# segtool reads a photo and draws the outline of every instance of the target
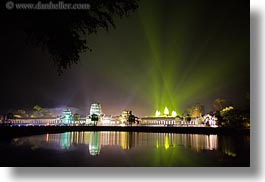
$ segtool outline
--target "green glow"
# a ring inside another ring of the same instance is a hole
[[[61,142],[62,146],[61,144],[62,149],[68,149],[70,145],[70,143],[69,136],[70,138],[69,133],[70,132],[66,132],[61,135],[61,139],[62,143]]]
[[[159,117],[161,115],[160,111],[157,110],[155,114],[156,117]]]
[[[167,107],[165,107],[164,112],[165,115],[169,115],[169,111]]]
[[[136,113],[143,110],[140,106],[144,106],[148,112],[144,115],[154,115],[156,110],[161,111],[161,116],[165,106],[179,114],[183,113],[188,105],[198,102],[204,105],[212,99],[218,98],[225,88],[232,88],[234,82],[241,76],[240,80],[248,79],[249,75],[249,60],[247,63],[246,54],[241,50],[249,51],[249,45],[239,38],[235,41],[231,35],[223,31],[224,21],[211,21],[207,22],[207,29],[201,26],[206,19],[201,17],[204,13],[205,9],[204,5],[198,2],[192,5],[189,3],[180,3],[177,1],[172,1],[165,3],[161,1],[156,1],[147,0],[143,1],[139,1],[139,8],[135,14],[126,21],[117,22],[117,30],[93,36],[88,40],[93,48],[93,52],[86,55],[91,61],[86,65],[87,69],[100,67],[98,76],[102,77],[121,93],[126,93],[129,99],[124,101],[124,108],[130,107],[139,108]],[[128,32],[132,31],[135,36],[129,37]],[[244,74],[238,74],[241,67]],[[86,81],[85,85],[89,88],[90,83]],[[119,44],[113,44],[113,42],[119,42]]]
[[[99,155],[100,151],[100,143],[99,134],[98,132],[94,132],[92,133],[91,134],[90,138],[89,151],[90,155],[94,156]]]
[[[176,111],[173,110],[171,114],[172,117],[176,117],[177,115]]]
[[[159,146],[159,143],[157,138],[156,143],[156,147],[158,150]]]
[[[69,124],[73,124],[74,122],[74,117],[71,113],[70,109],[65,109],[62,114],[61,118],[60,119],[62,124],[69,125]]]
[[[168,136],[165,136],[164,146],[166,150],[169,148],[170,144],[169,145],[169,140]]]

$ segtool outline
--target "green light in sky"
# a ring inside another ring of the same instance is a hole
[[[203,35],[198,34],[196,27],[198,26],[195,20],[204,21],[199,19],[202,12],[200,8],[195,8],[190,11],[192,6],[187,3],[180,4],[179,11],[165,11],[162,1],[151,2],[147,1],[142,1],[139,11],[139,16],[148,48],[145,54],[149,65],[153,65],[147,68],[150,80],[147,89],[148,93],[147,97],[155,109],[162,110],[165,105],[179,113],[183,112],[185,103],[195,100],[201,102],[207,97],[214,96],[221,87],[219,83],[226,83],[222,75],[234,75],[237,61],[243,58],[241,45],[236,41],[229,41],[229,45],[234,51],[230,53],[227,48],[228,38],[222,39],[217,33],[227,36],[231,35],[225,34],[217,28],[225,28],[220,22],[213,22],[209,23],[207,30]],[[171,2],[172,7],[179,3]]]
[[[176,113],[181,114],[185,111],[187,105],[197,102],[205,104],[213,98],[218,98],[220,93],[219,90],[223,90],[238,79],[243,80],[241,76],[248,78],[249,70],[249,60],[246,59],[249,48],[245,41],[235,37],[236,42],[229,32],[224,32],[226,21],[207,21],[204,16],[205,13],[204,4],[199,2],[193,5],[187,2],[170,1],[166,3],[159,1],[144,0],[139,2],[139,8],[129,21],[122,21],[116,30],[99,36],[93,36],[90,42],[101,42],[93,45],[95,52],[89,55],[93,61],[86,65],[88,68],[92,67],[101,67],[100,74],[106,81],[111,83],[122,92],[127,93],[129,99],[124,102],[124,108],[137,104],[138,101],[148,105],[148,114],[154,115],[157,109],[163,115],[164,106],[167,106],[170,110],[170,114],[173,109]],[[245,70],[238,72],[238,66],[242,66]],[[136,36],[128,36],[128,30]],[[237,27],[235,26],[233,31],[236,33]],[[117,41],[121,43],[113,45],[113,43]],[[206,20],[207,26],[202,26]],[[86,88],[90,88],[88,82]],[[134,112],[138,112],[143,109],[139,109]],[[134,73],[137,68],[137,74]]]

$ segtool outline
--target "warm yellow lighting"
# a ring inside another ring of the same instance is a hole
[[[165,136],[164,144],[164,148],[167,150],[169,148],[170,144],[169,145],[169,140],[168,136]]]
[[[164,112],[165,115],[168,115],[169,113],[169,111],[167,107],[165,107]]]
[[[234,107],[230,106],[229,107],[225,107],[222,111],[224,112],[234,109]]]
[[[14,117],[17,118],[22,118],[22,116],[18,115],[15,114]]]
[[[46,137],[46,142],[49,142],[49,134],[47,132]]]
[[[159,117],[161,113],[159,113],[161,112],[157,110],[155,114],[156,117]]]
[[[159,148],[159,144],[157,139],[156,141],[156,146],[157,150]]]
[[[176,117],[177,115],[176,111],[172,111],[171,115],[172,117]]]

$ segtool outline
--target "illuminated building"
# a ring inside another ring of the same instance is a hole
[[[130,113],[129,111],[125,110],[123,111],[122,112],[122,117],[124,118],[128,118],[128,117]]]
[[[209,114],[208,114],[203,117],[204,119],[204,124],[212,127],[218,127],[217,124],[217,119],[218,121],[217,117],[213,116],[212,116]]]
[[[125,110],[121,112],[123,113],[122,114],[120,120],[122,124],[125,124],[127,121],[129,117],[130,113],[129,111]]]
[[[208,114],[204,116],[196,117],[188,116],[190,117],[184,116],[182,117],[178,115],[176,111],[172,110],[165,106],[163,114],[158,109],[155,113],[156,116],[136,117],[135,121],[129,122],[130,111],[126,110],[122,111],[121,115],[115,116],[110,115],[106,116],[102,113],[102,109],[100,103],[92,103],[90,109],[90,114],[82,118],[79,114],[72,114],[70,109],[65,109],[62,113],[61,117],[39,118],[16,118],[4,119],[3,124],[11,125],[39,126],[46,125],[44,126],[51,125],[81,125],[104,126],[125,126],[133,123],[138,125],[149,126],[157,126],[192,127],[203,127],[207,126],[214,127],[218,127],[217,122],[217,118]],[[230,109],[234,109],[231,107],[223,110]]]
[[[70,109],[65,109],[62,114],[61,119],[60,117],[61,123],[61,124],[68,125],[75,123],[74,122],[74,118],[72,114],[71,113]]]
[[[160,111],[157,110],[155,114],[156,117],[159,117],[161,115]]]
[[[139,124],[144,125],[175,125],[180,124],[180,119],[178,117],[174,117],[168,116],[169,117],[161,116],[159,117],[142,117],[141,119],[141,123]]]
[[[165,106],[164,111],[164,115],[161,115],[161,112],[158,110],[156,110],[155,115],[155,117],[176,117],[177,115],[176,111],[172,110],[171,115],[169,114],[170,112],[167,106],[166,108]]]
[[[164,115],[168,116],[169,115],[169,111],[167,107],[165,107],[164,111]]]
[[[85,124],[88,125],[93,125],[93,123],[92,123],[90,115],[88,115],[86,116],[86,120]]]
[[[61,123],[61,121],[59,117],[53,117],[49,118],[19,118],[9,119],[4,123],[14,125],[21,126],[44,126],[51,125],[49,126],[54,125],[60,125]]]
[[[98,103],[93,103],[92,105],[91,103],[90,111],[90,115],[87,115],[86,120],[86,124],[89,125],[97,125],[97,123],[101,123],[101,122],[103,115],[101,105]],[[94,119],[97,118],[96,120]]]
[[[178,116],[177,115],[176,111],[172,111],[172,112],[171,116],[174,117]]]
[[[79,124],[80,122],[80,114],[76,113],[75,113],[73,117],[74,117],[74,122],[75,124]]]
[[[207,125],[213,127],[217,127],[217,118],[209,115],[206,116],[208,117],[202,117],[201,114],[203,110],[203,106],[198,104],[197,104],[195,108],[197,108],[194,110],[200,110],[200,116],[192,117],[194,116],[188,117],[180,117],[177,113],[177,112],[173,110],[171,112],[166,106],[164,109],[163,115],[160,114],[162,113],[158,110],[156,110],[155,115],[156,116],[152,116],[142,117],[140,121],[140,125],[160,126],[177,126],[184,127],[182,126],[188,127],[193,126],[200,127],[204,127]],[[171,114],[168,113],[172,112],[171,113]]]
[[[98,103],[93,103],[90,108],[90,116],[94,114],[95,114],[99,116],[103,115],[102,114],[102,112],[101,105]]]
[[[118,116],[106,116],[104,115],[101,119],[101,125],[106,126],[120,125],[122,122],[121,123],[121,118]]]

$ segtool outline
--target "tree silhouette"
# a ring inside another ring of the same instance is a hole
[[[204,109],[203,105],[199,104],[201,103],[197,103],[188,107],[187,108],[185,112],[185,113],[190,115],[192,117],[199,117],[204,113]]]
[[[96,114],[92,114],[91,117],[91,121],[93,121],[94,125],[95,126],[96,126],[98,121],[99,121],[99,116]]]
[[[136,118],[132,113],[132,111],[129,112],[128,121],[128,122],[131,127],[134,122],[135,124]]]
[[[14,119],[15,117],[13,113],[7,113],[6,118],[9,119]]]
[[[215,99],[215,100],[213,104],[215,111],[220,111],[221,110],[227,105],[227,101],[224,99],[219,98]]]
[[[75,0],[70,3],[83,3],[90,4],[90,9],[78,10],[21,10],[15,9],[9,10],[5,8],[5,5],[2,6],[1,14],[0,18],[1,22],[1,36],[4,36],[11,31],[21,31],[27,34],[26,42],[34,45],[39,46],[48,51],[54,64],[57,66],[58,73],[60,74],[65,70],[71,67],[71,65],[80,61],[80,53],[87,50],[92,50],[88,46],[85,37],[90,34],[97,33],[99,29],[103,29],[107,30],[115,27],[114,21],[115,17],[121,17],[128,16],[138,8],[138,0]],[[25,3],[25,1],[20,0],[16,0],[15,3]],[[42,0],[41,3],[49,3],[51,0]],[[38,1],[28,0],[27,3],[35,3]],[[55,3],[59,2],[59,0],[51,2]]]
[[[186,116],[186,120],[190,125],[191,119],[191,118],[190,114],[187,114]]]
[[[39,105],[35,105],[33,108],[34,111],[41,111],[43,108],[40,106]]]

